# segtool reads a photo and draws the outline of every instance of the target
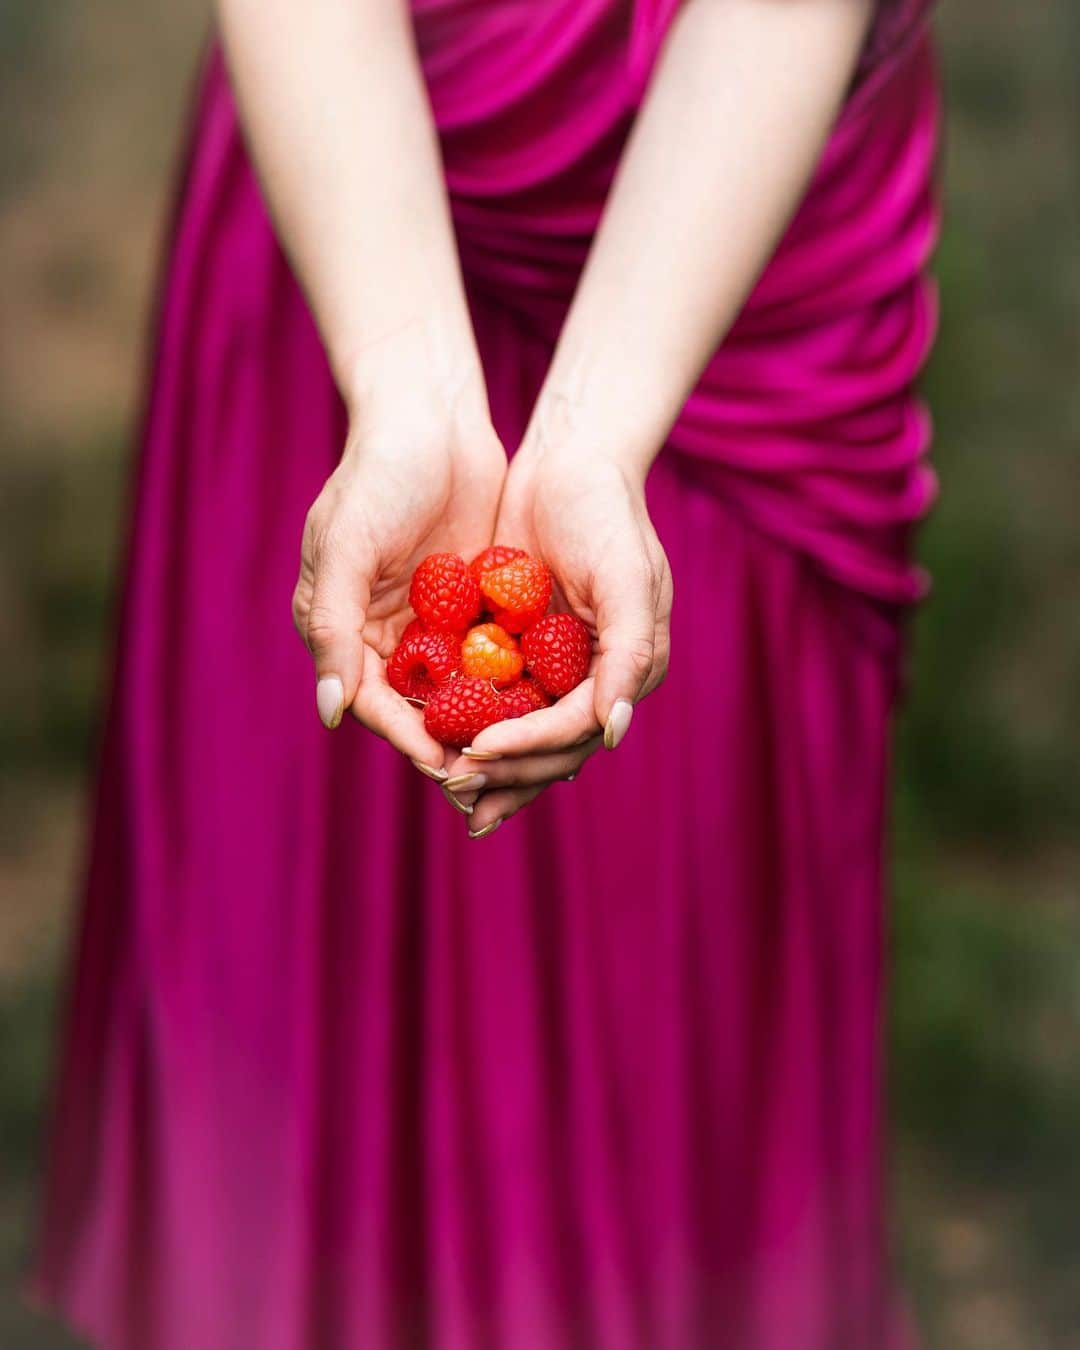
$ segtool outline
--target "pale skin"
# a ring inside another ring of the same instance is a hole
[[[801,198],[849,85],[872,15],[873,0],[686,0],[656,66],[524,441],[510,465],[492,427],[454,244],[437,142],[402,0],[218,0],[223,37],[245,126],[280,236],[306,291],[349,413],[349,432],[340,463],[308,515],[293,617],[314,658],[319,716],[334,728],[346,710],[442,784],[474,837],[484,837],[551,784],[575,776],[598,747],[615,748],[628,730],[633,709],[665,676],[669,656],[670,570],[645,505],[646,474],[702,369],[731,325]],[[425,731],[421,713],[388,688],[384,662],[408,619],[407,583],[417,560],[441,548],[472,556],[493,540],[521,545],[550,564],[564,600],[596,633],[597,654],[587,680],[552,708],[485,729],[463,754],[444,750]]]

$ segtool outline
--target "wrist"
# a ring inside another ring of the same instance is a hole
[[[590,409],[587,404],[549,385],[541,392],[517,457],[550,473],[572,474],[584,468],[606,466],[615,467],[632,486],[642,488],[660,447],[639,429],[621,425],[619,417],[610,409],[601,414]]]
[[[437,320],[423,319],[411,323],[388,338],[370,345],[349,364],[338,382],[350,421],[346,454],[354,453],[374,444],[445,450],[452,441],[489,434],[491,425],[483,372],[471,333],[453,334]]]
[[[446,315],[424,314],[405,320],[395,330],[372,338],[335,363],[335,377],[352,426],[380,425],[410,418],[416,412],[447,423],[464,412],[488,414],[482,367],[467,317],[463,323]]]

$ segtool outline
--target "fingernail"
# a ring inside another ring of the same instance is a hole
[[[574,782],[577,776],[576,772],[571,772],[573,773],[568,774],[565,781],[570,782]]]
[[[461,774],[448,778],[444,786],[451,790],[465,790],[470,791],[483,789],[487,782],[487,775],[477,772]]]
[[[471,746],[463,748],[462,753],[467,757],[478,760],[494,760],[500,758],[500,754],[481,750],[475,750]]]
[[[451,806],[460,813],[469,817],[473,812],[474,806],[460,801],[444,784],[441,789],[445,797]]]
[[[320,719],[328,729],[335,729],[341,722],[344,710],[344,691],[341,679],[336,676],[326,676],[317,682],[317,708]]]
[[[628,700],[619,699],[614,704],[609,714],[604,733],[604,745],[607,750],[614,750],[620,744],[629,728],[633,713],[633,706]]]
[[[480,839],[492,834],[503,822],[501,817],[497,819],[481,829],[477,831],[469,830],[467,835],[471,839]]]
[[[417,770],[430,779],[441,784],[445,783],[448,777],[448,772],[443,768],[435,768],[415,759],[411,759],[411,762]]]

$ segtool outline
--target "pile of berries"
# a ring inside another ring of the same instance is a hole
[[[410,582],[409,601],[416,614],[387,663],[388,682],[400,695],[424,705],[425,727],[436,740],[451,747],[464,748],[486,726],[542,708],[571,691],[586,677],[592,653],[592,640],[587,626],[570,613],[547,613],[552,594],[552,576],[547,566],[520,549],[495,544],[468,563],[455,553],[435,553],[420,561]]]

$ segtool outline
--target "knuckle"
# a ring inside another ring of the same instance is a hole
[[[320,499],[315,502],[309,509],[305,518],[302,535],[301,551],[303,557],[311,559],[316,552],[317,544],[323,534],[326,527],[326,514]]]
[[[653,639],[645,636],[639,636],[628,639],[624,644],[623,653],[627,664],[637,679],[642,680],[647,677],[652,668],[655,654],[655,644]]]
[[[292,595],[291,609],[293,624],[300,636],[306,639],[309,618],[310,604],[310,594],[308,589],[301,580],[297,585]]]
[[[592,709],[581,708],[575,711],[569,730],[567,741],[571,746],[577,746],[595,736],[595,723]]]
[[[325,566],[327,562],[347,555],[356,535],[356,528],[351,525],[339,507],[328,503],[320,496],[309,510],[303,531],[302,554],[315,569]]]
[[[320,571],[333,567],[345,552],[345,533],[337,519],[325,523],[315,537],[313,544],[313,559],[316,569]]]
[[[325,606],[314,603],[308,608],[306,623],[306,637],[309,648],[317,656],[331,650],[339,638],[341,628],[337,615]]]

